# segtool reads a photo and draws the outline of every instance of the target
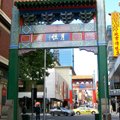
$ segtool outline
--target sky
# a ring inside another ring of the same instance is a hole
[[[97,67],[98,69],[97,60],[97,55],[96,55],[92,52],[88,52],[84,50],[80,51],[79,49],[74,49],[74,69],[77,75],[91,75],[95,74],[95,79],[97,82],[98,76],[98,71]],[[111,25],[111,16],[109,15],[108,14],[115,11],[120,12],[120,8],[118,4],[120,1],[120,0],[105,0],[105,4],[106,20],[106,25]]]
[[[106,18],[106,25],[112,24],[111,23],[111,16],[107,14],[114,12],[115,11],[120,12],[120,8],[119,4],[120,0],[105,0],[105,4]]]

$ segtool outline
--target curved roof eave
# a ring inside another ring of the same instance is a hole
[[[71,8],[75,6],[78,7],[90,7],[88,6],[93,7],[97,6],[96,5],[96,0],[73,0],[75,1],[71,0],[15,0],[14,2],[15,6],[19,9],[24,8],[28,8],[26,9],[31,8],[47,8],[51,7],[55,8],[60,7],[66,8],[64,7],[71,7]]]

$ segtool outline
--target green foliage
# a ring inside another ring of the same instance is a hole
[[[35,51],[31,51],[20,55],[19,58],[19,79],[24,80],[43,80],[44,74],[44,49],[36,49]],[[46,76],[50,75],[49,74],[47,71],[48,68],[53,68],[54,66],[54,60],[53,53],[50,52],[50,50],[47,50],[46,55]]]

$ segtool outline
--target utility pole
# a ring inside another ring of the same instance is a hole
[[[45,103],[46,99],[45,101],[46,97],[45,99],[46,95],[46,49],[44,49],[44,89],[43,102],[44,100],[43,109],[43,120],[45,120],[45,114],[46,102]]]
[[[104,90],[105,94],[104,92],[105,96],[106,108],[106,114],[105,112],[106,115],[105,116],[106,120],[108,120],[109,107],[107,96],[107,93],[105,88]],[[104,75],[104,88],[108,87],[107,86],[106,79]]]

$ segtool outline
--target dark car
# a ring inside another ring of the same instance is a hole
[[[62,107],[58,107],[56,108],[50,109],[50,114],[54,116],[55,115],[61,116],[59,115],[71,116],[75,115],[75,112],[72,110],[67,109],[67,108]]]

